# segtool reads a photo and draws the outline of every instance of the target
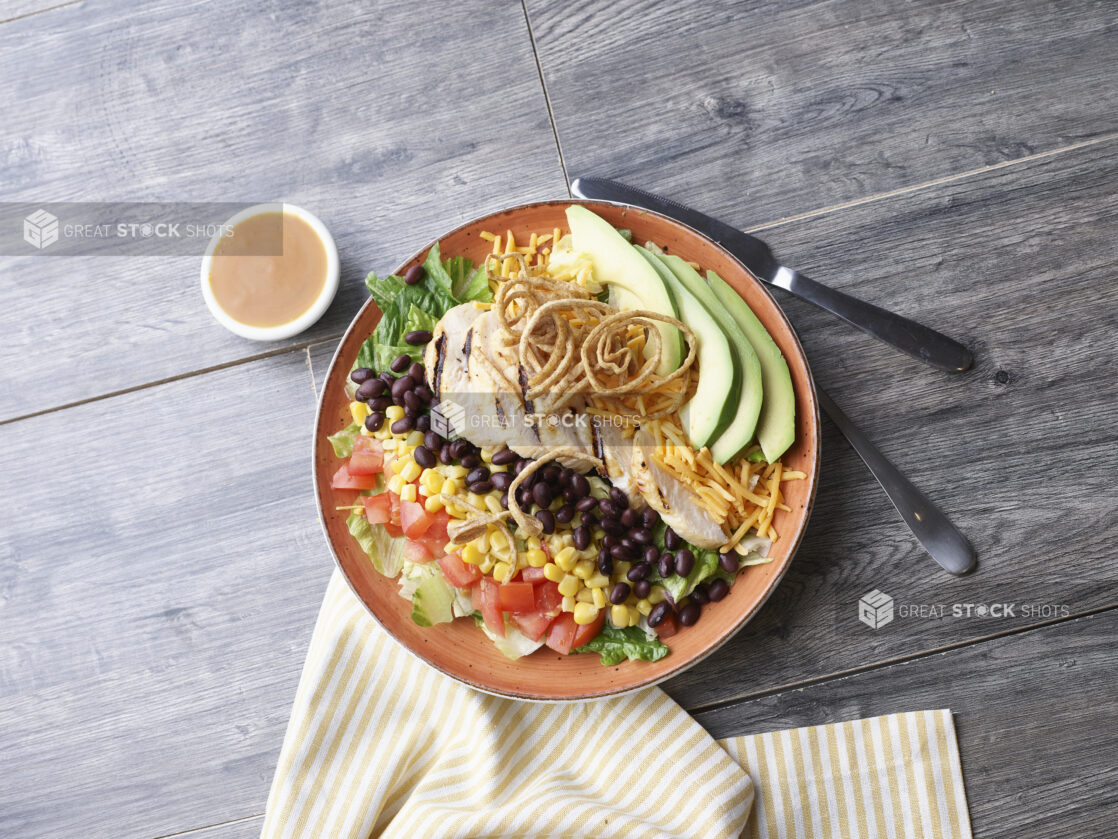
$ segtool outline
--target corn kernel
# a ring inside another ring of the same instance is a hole
[[[565,574],[563,578],[559,581],[558,586],[559,593],[564,596],[574,596],[578,592],[582,585],[582,581],[577,577],[570,574]]]
[[[637,611],[642,615],[646,616],[650,614],[653,605],[646,599],[642,599],[637,602],[636,607]]]
[[[359,425],[363,425],[370,412],[366,403],[355,401],[350,403],[350,409],[353,422]]]
[[[450,465],[447,471],[448,477],[458,479],[465,478],[469,471],[464,467],[459,464]]]
[[[622,580],[626,578],[628,573],[631,568],[631,563],[627,561],[618,561],[614,563],[614,578],[617,579]]]
[[[478,567],[483,574],[488,575],[492,573],[495,563],[491,557],[487,556],[481,561]]]
[[[500,549],[508,546],[508,541],[503,531],[499,530],[492,530],[489,535],[489,542],[491,546]]]
[[[593,603],[593,598],[592,591],[589,589],[584,587],[579,590],[575,596],[576,602],[589,603]]]
[[[385,413],[387,420],[395,421],[403,418],[405,414],[405,411],[403,407],[398,405],[391,405],[386,409]]]
[[[666,593],[663,587],[659,586],[655,586],[649,594],[648,599],[651,604],[655,605],[666,600]]]
[[[595,564],[589,560],[579,560],[574,566],[572,574],[584,580],[595,575],[596,569]]]
[[[577,551],[572,547],[563,547],[556,553],[556,561],[566,562],[572,559],[576,558]]]
[[[572,572],[577,562],[577,558],[574,554],[566,555],[557,554],[553,553],[553,562],[566,572]]]
[[[442,500],[437,497],[433,496],[427,498],[424,503],[424,508],[427,513],[439,513],[444,507]]]
[[[372,435],[377,439],[385,441],[389,438],[390,434],[387,428],[387,422],[383,422],[379,430]]]
[[[640,623],[641,615],[637,609],[627,607],[629,612],[629,626],[636,626]]]
[[[599,609],[592,604],[584,603],[577,603],[573,611],[575,623],[579,625],[587,625],[593,623],[596,619],[598,615]]]
[[[480,456],[482,461],[487,464],[491,462],[493,454],[493,450],[487,447],[483,447],[480,452]]]
[[[426,469],[421,474],[421,483],[429,489],[432,495],[440,492],[444,482],[444,477],[437,471],[433,469]]]
[[[402,501],[416,502],[417,498],[417,489],[415,485],[410,483],[406,483],[401,488],[400,493],[400,497]]]
[[[540,549],[542,546],[541,542],[539,538],[535,536],[532,536],[527,539],[526,545],[531,549]]]
[[[487,494],[483,496],[485,502],[485,506],[491,513],[498,514],[502,511],[501,503],[498,497],[492,494]]]
[[[390,471],[397,474],[402,473],[407,464],[408,460],[407,458],[396,457],[391,462],[389,466]]]
[[[451,495],[457,495],[461,488],[460,482],[454,478],[449,478],[443,482],[440,491],[441,493]]]
[[[413,449],[423,443],[424,437],[423,432],[416,430],[409,433],[406,439],[406,445]]]
[[[610,583],[609,578],[600,573],[596,573],[585,579],[585,582],[587,586],[595,588],[606,588]]]
[[[474,565],[480,564],[483,558],[483,554],[477,548],[473,543],[469,543],[461,550],[461,558],[463,562]]]
[[[544,575],[546,579],[556,583],[560,582],[566,576],[562,569],[553,563],[548,562],[542,566]]]
[[[489,532],[485,532],[471,541],[482,553],[487,553],[490,548]]]
[[[493,576],[496,581],[503,583],[507,582],[513,576],[514,570],[509,564],[503,561],[499,561],[494,564],[493,572]]]
[[[600,587],[596,587],[589,590],[591,591],[594,605],[599,609],[605,608],[607,601],[603,588]]]
[[[573,596],[563,596],[561,607],[563,612],[573,612],[577,602]]]
[[[543,551],[539,549],[530,549],[525,554],[526,561],[531,567],[542,568],[547,565],[547,558]]]
[[[466,518],[466,511],[461,507],[455,504],[446,505],[446,510],[449,515],[455,518],[462,519]]]
[[[401,477],[407,482],[411,482],[417,479],[421,475],[422,468],[414,459],[408,458],[403,468],[400,472]]]
[[[387,482],[387,489],[392,492],[399,494],[403,484],[402,478],[398,475],[393,475]]]
[[[471,492],[467,494],[467,499],[472,506],[479,508],[484,508],[485,503],[484,499],[481,495]]]

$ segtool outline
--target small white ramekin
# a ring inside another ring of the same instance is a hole
[[[274,341],[288,338],[303,332],[319,320],[334,299],[339,286],[339,257],[334,239],[321,220],[311,213],[295,205],[286,203],[268,203],[251,206],[237,213],[226,222],[226,226],[232,226],[259,214],[280,212],[301,219],[311,227],[322,242],[326,253],[326,276],[322,291],[307,311],[291,322],[270,327],[259,327],[246,324],[232,318],[217,302],[210,283],[213,256],[222,238],[219,232],[210,240],[201,264],[200,278],[203,297],[211,314],[223,326],[235,334],[248,339],[258,341]]]

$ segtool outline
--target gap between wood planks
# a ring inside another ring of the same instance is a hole
[[[564,179],[567,185],[568,196],[573,197],[570,187],[570,180],[563,154],[556,122],[554,116],[540,59],[530,21],[530,17],[525,0],[521,0],[522,9],[533,55],[539,76],[540,83],[555,141],[559,161]]]
[[[218,828],[258,819],[263,819],[264,813],[259,813],[237,818],[222,822],[184,830],[166,834],[161,834],[152,839],[171,839],[174,837],[181,837],[212,830]]]
[[[1021,635],[1049,627],[1118,609],[1118,602],[1069,615],[960,641],[906,655],[898,656],[869,664],[756,691],[684,709],[690,714],[704,713],[772,695],[800,689],[901,664],[917,661],[924,658],[1008,637]]]
[[[70,2],[66,2],[40,9],[28,12],[6,19],[0,20],[0,24],[12,22],[28,18],[32,16],[80,4],[83,0],[70,0]]]

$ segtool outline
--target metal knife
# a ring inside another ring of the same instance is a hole
[[[683,223],[714,240],[741,261],[758,279],[785,290],[838,316],[852,325],[929,365],[947,371],[963,371],[971,367],[974,356],[965,346],[926,326],[821,284],[800,273],[779,264],[764,242],[732,226],[672,200],[606,178],[584,177],[575,179],[571,184],[572,194],[584,199],[601,200],[650,209]]]

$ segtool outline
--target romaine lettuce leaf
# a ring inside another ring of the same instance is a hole
[[[411,303],[404,324],[403,329],[404,333],[423,330],[429,331],[433,330],[438,321],[437,317],[421,309],[413,303]]]
[[[627,659],[632,660],[658,661],[668,654],[669,648],[654,635],[650,636],[645,630],[638,626],[618,628],[607,622],[595,638],[572,652],[579,653],[595,652],[600,654],[602,665],[613,666]]]
[[[354,441],[360,430],[360,426],[355,423],[327,437],[332,446],[336,457],[343,458],[347,458],[352,455]]]
[[[403,568],[405,539],[395,539],[387,533],[383,527],[374,527],[369,523],[362,510],[355,509],[349,515],[346,523],[350,532],[370,558],[375,569],[384,576],[395,578]]]

